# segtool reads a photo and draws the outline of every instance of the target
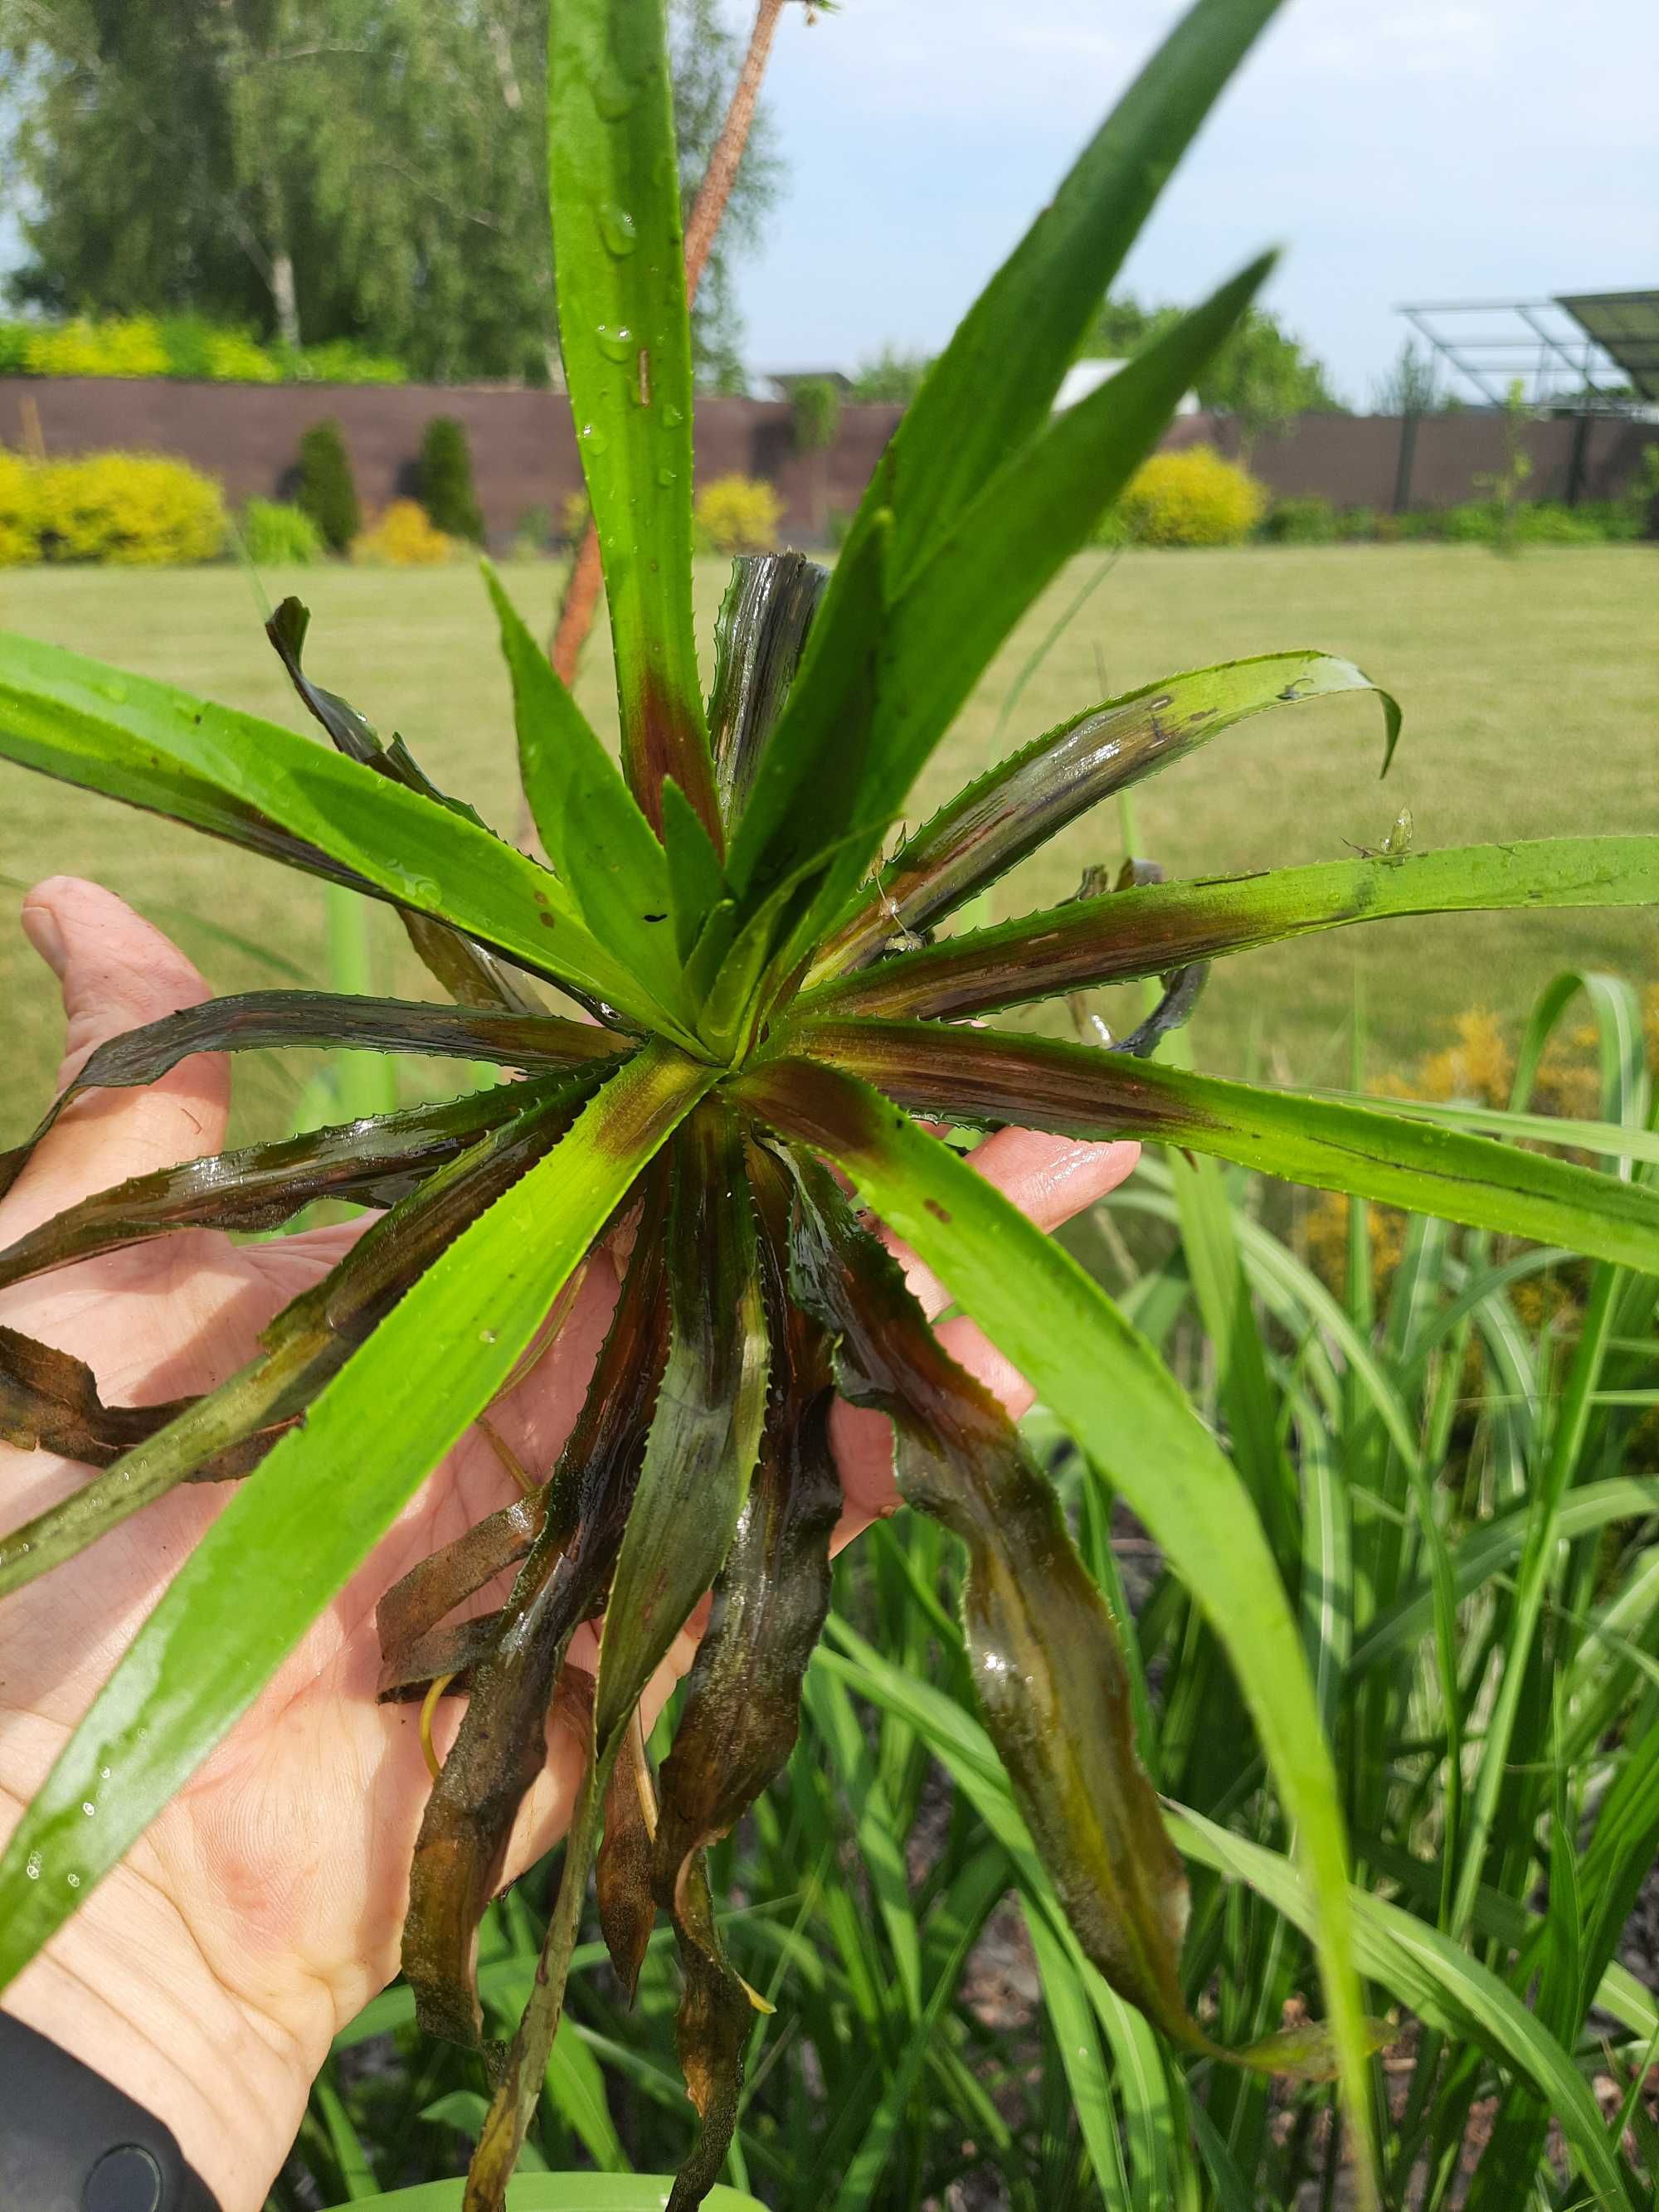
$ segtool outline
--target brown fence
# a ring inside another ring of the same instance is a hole
[[[155,380],[0,379],[0,444],[65,455],[118,447],[175,453],[221,477],[232,501],[290,493],[301,432],[328,415],[341,422],[364,504],[373,508],[415,489],[416,459],[426,425],[439,414],[458,416],[469,432],[480,500],[492,538],[507,538],[532,508],[556,515],[564,495],[581,484],[568,402],[556,393],[484,387],[254,386]],[[1504,425],[1495,416],[1471,413],[1425,417],[1413,424],[1396,418],[1303,415],[1287,433],[1256,441],[1249,465],[1276,494],[1321,493],[1341,507],[1444,507],[1479,495],[1476,477],[1504,466]],[[711,398],[698,404],[695,459],[699,482],[732,471],[773,480],[785,500],[784,531],[799,538],[820,535],[829,513],[853,508],[899,416],[893,405],[844,405],[836,447],[821,456],[794,452],[788,404]],[[1529,498],[1611,497],[1638,480],[1644,446],[1659,443],[1659,425],[1589,418],[1533,423],[1525,433],[1534,463]],[[1171,447],[1208,440],[1231,453],[1238,447],[1234,423],[1202,415],[1179,419],[1167,437]]]
[[[1414,418],[1304,414],[1284,434],[1255,440],[1249,455],[1251,470],[1279,496],[1322,494],[1340,507],[1443,508],[1482,495],[1479,477],[1501,471],[1505,465],[1505,425],[1501,416],[1485,411],[1443,414]],[[1523,439],[1534,467],[1524,488],[1527,499],[1558,501],[1613,498],[1640,481],[1644,447],[1659,444],[1659,425],[1603,416],[1541,421],[1526,425]],[[1177,421],[1165,442],[1173,445],[1207,441],[1231,456],[1238,451],[1237,425],[1227,418],[1199,415]]]
[[[568,400],[544,391],[416,386],[248,386],[156,380],[0,379],[0,443],[27,450],[38,441],[54,456],[123,447],[175,454],[220,477],[232,502],[292,493],[300,436],[325,416],[340,422],[364,506],[372,509],[416,489],[416,456],[428,422],[443,414],[462,421],[470,436],[478,495],[492,538],[509,538],[529,511],[540,507],[556,519],[562,499],[582,483]],[[787,404],[712,398],[700,403],[696,417],[696,467],[698,482],[732,472],[772,479],[786,501],[785,529],[799,536],[818,534],[830,510],[854,508],[901,411],[891,405],[846,405],[834,450],[817,456],[795,453]]]

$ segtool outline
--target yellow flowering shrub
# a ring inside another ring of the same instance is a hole
[[[784,503],[772,484],[734,473],[711,481],[698,493],[694,509],[699,542],[712,552],[732,556],[765,551],[775,547]]]
[[[222,550],[227,520],[219,483],[179,461],[154,455],[112,453],[36,465],[32,469],[35,523],[45,559],[149,566],[194,563],[211,560]]]
[[[210,380],[268,384],[282,381],[282,371],[264,348],[243,331],[214,330],[205,334],[202,343],[203,369]]]
[[[39,560],[40,548],[33,484],[34,472],[24,460],[0,448],[0,568]]]
[[[436,565],[450,561],[455,554],[455,540],[432,524],[423,507],[416,500],[402,499],[392,501],[353,542],[350,551],[353,561],[370,565],[409,566]]]
[[[140,378],[166,375],[170,360],[161,331],[150,318],[112,319],[95,325],[82,319],[41,329],[29,336],[23,355],[27,374],[62,377]]]
[[[1226,460],[1208,445],[1196,445],[1177,451],[1155,453],[1136,471],[1120,499],[1116,512],[1130,540],[1151,546],[1183,547],[1233,545],[1247,538],[1266,507],[1266,490],[1242,466]]]

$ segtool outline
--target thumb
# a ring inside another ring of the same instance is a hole
[[[228,1110],[229,1068],[223,1055],[204,1055],[188,1059],[148,1088],[91,1091],[71,1104],[41,1143],[0,1210],[0,1234],[8,1241],[82,1197],[139,1175],[217,1151],[223,1145]],[[32,945],[59,979],[66,1023],[65,1052],[58,1073],[59,1091],[72,1081],[93,1051],[110,1038],[202,1001],[210,994],[202,977],[178,948],[112,893],[89,882],[60,875],[38,884],[25,898],[21,923]]]

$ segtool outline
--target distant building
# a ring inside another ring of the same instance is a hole
[[[1092,393],[1127,364],[1122,359],[1087,358],[1074,362],[1064,375],[1054,404],[1054,412],[1066,411]],[[1176,410],[1176,415],[1189,416],[1200,411],[1197,396],[1190,392],[1182,398]]]

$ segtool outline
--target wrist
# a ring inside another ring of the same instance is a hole
[[[105,1880],[41,1953],[0,1996],[0,2007],[58,2045],[167,2124],[185,2157],[227,2212],[258,2212],[301,2124],[312,2077],[327,2048],[325,2036],[314,2055],[292,2030],[246,2003],[216,1973],[180,1910],[161,1888],[125,1864]],[[9,1831],[20,1808],[0,1796],[0,1837]]]

